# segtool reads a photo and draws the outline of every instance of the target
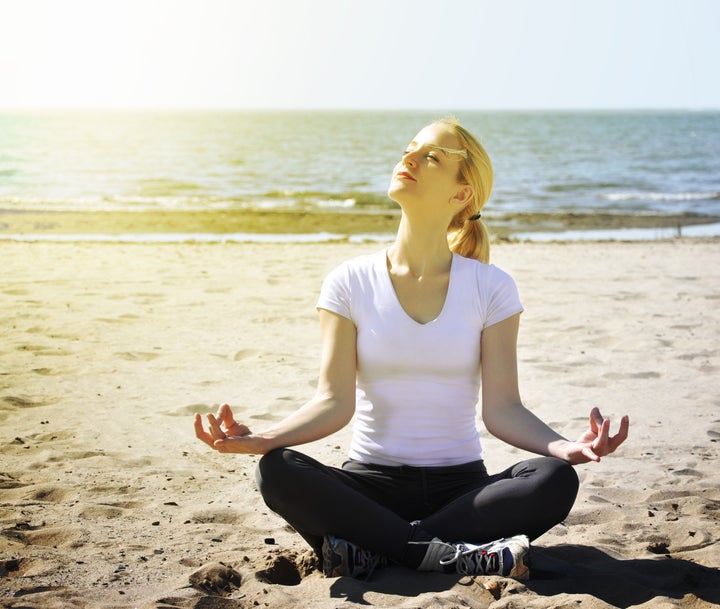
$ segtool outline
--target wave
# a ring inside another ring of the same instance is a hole
[[[720,199],[720,192],[689,192],[675,193],[653,192],[621,192],[617,193],[609,193],[600,196],[607,200],[616,202],[629,201],[651,201],[655,202],[670,201],[692,201],[715,200]]]
[[[150,178],[137,181],[137,191],[139,196],[144,197],[166,197],[176,195],[181,195],[185,193],[202,191],[203,187],[199,184],[170,178]]]
[[[282,191],[274,190],[255,197],[248,195],[242,198],[246,201],[251,201],[255,198],[261,198],[267,200],[281,202],[308,203],[317,205],[321,207],[389,207],[394,205],[385,193],[362,191],[349,191],[335,192],[304,190],[300,191]]]
[[[36,242],[77,243],[89,242],[96,243],[254,243],[272,244],[299,243],[380,243],[391,242],[394,238],[395,234],[368,233],[353,235],[320,232],[305,234],[267,234],[245,233],[147,233],[125,234],[0,234],[0,241]]]
[[[397,207],[385,194],[366,192],[278,191],[273,191],[262,194],[249,194],[221,196],[198,194],[172,194],[167,191],[155,192],[150,188],[145,192],[127,195],[45,196],[0,196],[0,208],[7,210],[38,211],[139,211],[165,210],[192,211],[239,209],[277,211],[289,210],[358,211],[388,210]]]
[[[552,184],[545,187],[545,191],[552,193],[569,193],[594,191],[602,189],[620,188],[628,184],[624,184],[611,182],[567,182],[569,183],[557,184]]]

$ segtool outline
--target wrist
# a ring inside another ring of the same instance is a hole
[[[261,455],[267,454],[269,452],[281,446],[280,445],[272,434],[265,432],[259,432],[261,433],[252,434],[253,441],[253,445],[255,448],[255,453]]]
[[[548,455],[554,457],[561,459],[565,461],[570,461],[569,456],[569,450],[568,450],[570,443],[567,439],[561,438],[563,439],[554,440],[548,444]]]

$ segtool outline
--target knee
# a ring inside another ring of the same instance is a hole
[[[565,461],[553,457],[546,459],[547,473],[547,488],[552,493],[553,497],[557,503],[558,508],[562,513],[561,520],[565,518],[569,513],[575,501],[579,488],[579,479],[576,471],[574,467]]]
[[[274,449],[262,456],[257,465],[256,470],[256,478],[259,484],[260,483],[272,478],[274,472],[280,470],[285,463],[284,454],[285,449]]]
[[[271,507],[272,497],[277,496],[282,489],[287,487],[287,479],[290,478],[287,474],[288,466],[288,460],[287,449],[280,448],[272,451],[262,456],[256,467],[255,476],[258,488],[266,503]]]
[[[257,486],[266,504],[273,509],[286,502],[291,501],[294,494],[297,490],[299,478],[297,469],[300,459],[299,453],[288,448],[280,448],[265,454],[258,463],[255,473]]]

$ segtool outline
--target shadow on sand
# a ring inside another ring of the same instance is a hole
[[[589,595],[616,607],[622,608],[647,602],[656,597],[667,597],[679,600],[690,594],[706,602],[720,605],[720,570],[669,556],[660,556],[656,558],[623,560],[612,556],[596,548],[578,545],[561,545],[549,547],[534,547],[532,554],[531,579],[523,584],[531,594],[546,597],[562,594],[578,594]],[[340,578],[331,587],[331,596],[360,604],[372,605],[365,597],[368,592],[406,597],[414,597],[420,594],[446,591],[461,582],[461,576],[414,572],[398,567],[390,567],[377,572],[369,582]],[[472,594],[471,590],[477,587],[468,587],[468,594]]]

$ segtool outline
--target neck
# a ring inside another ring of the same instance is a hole
[[[419,278],[449,272],[452,260],[452,253],[448,247],[447,232],[441,225],[433,224],[419,225],[410,223],[403,213],[395,241],[388,251],[388,256],[391,266],[397,269],[406,268],[409,273],[415,277]]]

